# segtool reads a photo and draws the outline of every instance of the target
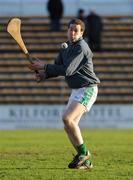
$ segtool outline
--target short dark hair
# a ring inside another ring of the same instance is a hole
[[[68,24],[68,29],[70,26],[70,24],[74,24],[82,26],[81,27],[81,31],[83,31],[84,33],[85,29],[85,25],[83,21],[77,18],[75,18],[71,20],[70,21]]]

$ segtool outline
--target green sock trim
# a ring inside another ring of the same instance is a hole
[[[82,145],[77,146],[79,156],[80,155],[86,155],[87,151],[87,148],[85,144],[80,144]]]

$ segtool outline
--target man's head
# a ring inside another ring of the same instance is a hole
[[[68,34],[67,32],[68,39],[70,42],[74,42],[78,40],[78,39],[82,37],[85,29],[85,25],[83,21],[79,19],[72,19],[68,24]]]
[[[84,17],[84,9],[79,9],[78,12],[78,16]]]

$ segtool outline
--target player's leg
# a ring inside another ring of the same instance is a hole
[[[65,128],[66,131],[70,140],[77,151],[78,152],[78,156],[75,157],[73,161],[69,164],[71,169],[72,168],[79,167],[79,165],[81,165],[86,158],[87,160],[90,156],[84,143],[83,140],[78,124],[83,113],[87,110],[89,111],[91,107],[95,101],[97,96],[97,92],[98,92],[97,86],[93,87],[91,87],[83,89],[81,89],[81,97],[82,97],[79,102],[75,101],[70,101],[72,102],[67,104],[69,105],[67,108],[65,112],[63,117]],[[77,92],[75,93],[74,91],[74,96],[72,95],[71,94],[72,98],[70,96],[70,99],[74,99],[74,97],[77,97]],[[84,159],[79,162],[78,163],[79,159],[79,155],[81,155],[83,158]],[[89,167],[87,163],[87,168]],[[90,165],[92,164],[89,161]],[[79,90],[78,93],[79,95]],[[86,166],[85,167],[86,169]]]
[[[77,146],[83,143],[83,139],[81,134],[80,129],[78,125],[80,119],[85,110],[85,107],[81,104],[75,101],[73,101],[69,106],[64,113],[63,118],[64,123],[64,127],[70,140],[74,146],[77,151]]]
[[[86,109],[86,107],[80,103],[75,101],[73,101],[69,106],[65,112],[63,118],[65,129],[70,140],[77,151],[78,153],[73,160],[69,165],[69,168],[77,168],[77,167],[82,165],[85,161],[85,160],[89,159],[88,153],[87,152],[87,148],[85,144],[84,143],[79,126],[78,124],[80,120],[80,118],[85,111]]]
[[[68,126],[64,126],[64,128],[67,134],[70,141],[77,152],[78,152],[78,149],[75,143],[75,141],[73,135],[71,134],[71,130],[68,128],[66,127]],[[77,120],[79,121],[82,115],[81,114],[78,118],[77,116]],[[82,136],[80,135],[80,141],[81,142],[83,142]],[[79,132],[79,134],[82,134],[80,132]],[[78,130],[80,131],[80,129]]]

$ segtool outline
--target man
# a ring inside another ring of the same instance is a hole
[[[63,4],[61,0],[48,0],[47,7],[47,9],[49,13],[50,20],[51,26],[51,30],[54,31],[59,31],[60,29],[60,21],[63,15],[64,7],[63,9]]]
[[[77,14],[77,18],[83,21],[84,23],[85,19],[85,13],[84,9],[79,9]]]
[[[86,35],[88,38],[88,43],[91,50],[97,52],[101,51],[101,34],[103,29],[103,25],[101,17],[97,14],[96,15],[96,11],[94,9],[90,11],[90,13],[86,18]]]
[[[93,54],[87,44],[82,38],[85,28],[84,22],[79,19],[74,19],[69,22],[68,26],[68,30],[67,34],[68,38],[67,44],[61,50],[58,56],[55,60],[55,64],[46,64],[44,65],[41,61],[37,61],[29,67],[32,70],[39,70],[37,75],[41,80],[59,76],[65,76],[65,79],[68,85],[72,90],[66,109],[63,115],[64,128],[73,146],[77,150],[77,154],[72,161],[68,166],[69,168],[88,169],[92,168],[92,162],[91,164],[90,154],[83,140],[79,126],[79,122],[82,115],[87,111],[89,111],[96,99],[98,90],[97,86],[100,82],[96,76],[93,70],[93,66],[92,59]]]

